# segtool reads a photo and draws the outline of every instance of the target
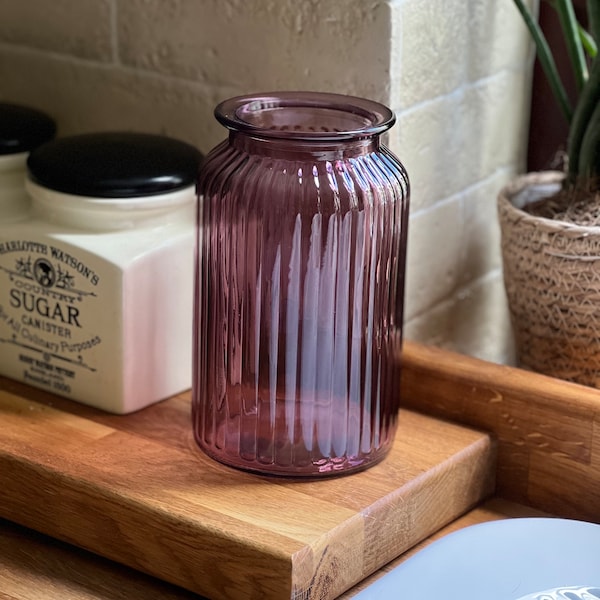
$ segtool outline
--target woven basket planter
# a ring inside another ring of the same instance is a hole
[[[563,174],[554,172],[528,174],[518,178],[501,190],[498,200],[498,211],[501,230],[504,280],[515,338],[519,366],[559,378],[595,387],[600,387],[600,227],[575,226],[565,222],[532,216],[520,209],[530,202],[550,194],[559,189]]]

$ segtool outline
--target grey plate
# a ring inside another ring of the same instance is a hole
[[[489,522],[465,528],[434,542],[379,579],[355,596],[355,600],[421,599],[432,600],[548,600],[576,599],[597,600],[600,595],[589,595],[600,586],[600,525],[574,520],[546,518],[518,518]],[[567,589],[588,588],[587,595],[572,595],[580,592]],[[564,596],[556,595],[560,589]]]

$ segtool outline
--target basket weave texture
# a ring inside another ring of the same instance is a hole
[[[527,186],[560,183],[562,174],[554,172],[531,173],[518,178],[501,191],[498,198],[498,212],[501,230],[503,269],[504,280],[520,366],[559,378],[595,387],[600,387],[600,227],[577,226],[560,221],[531,216],[513,204],[516,196]]]

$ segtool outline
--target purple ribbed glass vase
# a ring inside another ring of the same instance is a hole
[[[201,168],[198,185],[200,198],[193,389],[193,426],[197,443],[209,456],[232,466],[256,472],[293,476],[319,476],[357,471],[380,461],[390,448],[396,429],[399,400],[399,352],[401,346],[406,239],[408,218],[409,182],[402,164],[380,143],[380,136],[394,124],[393,112],[378,103],[348,96],[309,92],[271,94],[233,98],[217,106],[215,116],[229,131],[229,139],[210,151]]]

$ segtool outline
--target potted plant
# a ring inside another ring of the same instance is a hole
[[[597,46],[600,41],[600,0],[587,0],[587,31],[579,23],[571,0],[548,0],[558,14],[577,85],[577,99],[572,107],[557,70],[551,49],[539,25],[522,0],[513,0],[520,11],[535,42],[538,58],[555,96],[569,124],[565,172],[531,173],[518,177],[499,193],[498,210],[501,231],[504,280],[520,366],[561,378],[600,388],[600,58],[597,54]]]

